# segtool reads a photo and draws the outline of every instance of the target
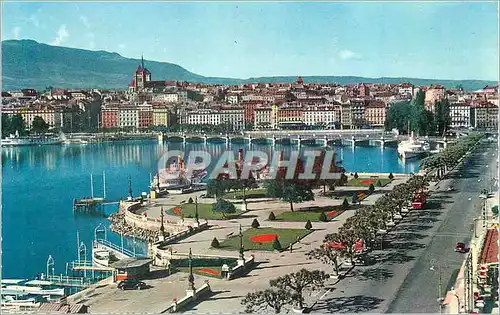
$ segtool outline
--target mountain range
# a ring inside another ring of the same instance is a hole
[[[116,53],[104,51],[95,51],[49,45],[30,40],[4,40],[2,44],[2,90],[14,90],[24,88],[44,89],[49,86],[61,88],[76,89],[84,88],[125,89],[130,82],[140,60],[136,59],[126,58]],[[145,61],[147,68],[151,71],[153,80],[174,80],[212,84],[240,84],[253,82],[272,83],[296,82],[297,76],[260,77],[244,79],[211,77],[207,77],[193,73],[176,64],[164,62],[150,61]],[[313,83],[317,82],[345,84],[368,83],[382,83],[395,84],[403,82],[409,82],[416,85],[442,84],[449,89],[460,85],[467,90],[476,90],[488,85],[497,85],[496,81],[472,80],[446,80],[394,77],[371,78],[355,76],[302,76],[305,83]]]

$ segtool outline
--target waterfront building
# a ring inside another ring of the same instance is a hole
[[[327,125],[333,125],[338,122],[340,122],[340,117],[337,116],[337,112],[334,109],[333,104],[328,105],[311,107],[305,108],[303,113],[304,115],[304,123],[307,125],[320,125],[318,124]]]
[[[450,104],[450,115],[451,121],[450,128],[470,128],[470,118],[471,108],[469,103],[463,102],[459,102]]]
[[[146,129],[153,125],[153,116],[152,105],[145,103],[146,104],[139,105],[138,108],[138,128],[141,129]]]
[[[498,126],[498,107],[492,103],[485,101],[480,101],[478,102],[473,102],[471,108],[470,116],[471,120],[471,126],[477,129],[482,129],[497,130]]]
[[[101,128],[106,128],[104,129],[113,128],[117,128],[119,125],[119,110],[117,106],[108,105],[101,108]]]
[[[228,107],[220,107],[219,110],[220,119],[220,123],[233,125],[232,126],[234,131],[239,131],[243,130],[245,126],[244,115],[244,109],[242,108]]]
[[[139,128],[139,110],[137,106],[129,105],[123,105],[125,106],[120,106],[119,111],[119,115],[118,126],[121,128],[125,128],[134,130],[138,128]]]
[[[206,124],[217,125],[221,124],[221,116],[216,110],[206,109],[200,109],[195,111],[187,112],[187,124]]]
[[[435,111],[435,102],[444,98],[445,94],[445,88],[441,85],[431,85],[425,92],[425,108],[430,111],[433,112]]]
[[[350,103],[345,103],[341,105],[341,117],[340,121],[341,129],[351,129],[352,127],[352,114],[351,107]]]
[[[170,112],[167,106],[166,105],[158,104],[154,104],[152,107],[152,125],[157,126],[164,126],[168,127],[170,125],[169,122],[169,118]]]
[[[246,102],[242,102],[242,104],[244,111],[244,121],[247,123],[251,122],[253,123],[255,119],[254,117],[255,115],[255,109],[264,105],[264,102],[258,101],[244,101]]]
[[[272,128],[273,124],[273,111],[271,107],[259,107],[261,108],[256,108],[254,112],[254,125],[256,129],[267,129]]]
[[[385,123],[386,117],[386,106],[384,102],[377,100],[370,100],[365,108],[365,112],[364,112],[367,123],[374,127],[383,127]]]
[[[354,100],[352,99],[349,101],[350,103],[351,119],[351,128],[357,129],[362,128],[365,124],[366,126],[365,113],[365,101],[363,100]]]
[[[298,107],[279,107],[277,113],[277,123],[279,128],[290,126],[302,125],[304,122],[303,109]]]

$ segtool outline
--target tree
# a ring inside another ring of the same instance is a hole
[[[262,313],[268,309],[272,309],[276,314],[280,313],[283,307],[292,303],[292,296],[289,291],[281,289],[270,288],[265,290],[251,293],[248,293],[245,298],[241,301],[242,305],[245,305],[245,312],[248,313],[254,313],[252,312]]]
[[[320,217],[319,215],[319,220],[322,222],[327,222],[328,220],[327,216],[326,216],[325,212],[321,212]]]
[[[275,214],[272,212],[269,214],[268,220],[271,221],[277,220],[276,219]]]
[[[322,271],[317,270],[311,271],[305,269],[301,269],[301,270],[295,273],[288,274],[269,281],[271,286],[291,293],[291,299],[295,302],[299,309],[304,309],[304,300],[303,293],[305,289],[315,290],[324,287],[325,281],[330,277]]]
[[[49,127],[49,125],[44,121],[42,117],[38,116],[35,116],[32,123],[32,127],[31,130],[36,133],[45,133],[48,131]]]
[[[338,276],[339,272],[338,253],[330,246],[327,244],[323,244],[323,245],[316,249],[312,250],[305,255],[307,255],[309,259],[316,259],[321,261],[326,264],[330,264],[333,265],[335,274]]]
[[[394,176],[392,172],[391,172],[388,177],[388,178],[392,180],[393,178],[394,180]]]
[[[211,243],[211,247],[214,248],[219,248],[220,246],[220,244],[217,238],[215,237],[214,237]]]
[[[360,203],[359,198],[357,193],[355,192],[352,197],[351,199],[351,203],[353,204],[358,203]]]
[[[367,189],[371,192],[369,193],[373,193],[375,190],[375,188],[373,184],[374,183],[370,184],[369,189]]]
[[[338,248],[336,248],[340,255],[350,260],[351,264],[354,264],[354,247],[355,243],[359,241],[360,237],[354,229],[342,226],[337,233],[327,234],[325,237],[324,243],[329,244],[333,247],[335,243]]]
[[[377,179],[376,183],[374,184],[378,187],[382,187],[382,181],[381,183],[380,179]]]
[[[310,185],[298,182],[291,180],[269,180],[265,182],[266,191],[268,195],[272,197],[279,198],[284,201],[289,202],[291,211],[294,212],[293,203],[299,203],[314,200],[314,193],[313,193]]]
[[[408,122],[410,118],[411,107],[408,101],[398,102],[391,105],[387,112],[387,117],[385,121],[385,129],[388,130],[397,129],[401,133],[407,131],[408,127]]]
[[[349,202],[348,204],[347,198],[344,198],[343,202],[341,206],[343,210],[347,209],[349,206]]]
[[[279,240],[277,236],[273,241],[272,245],[273,249],[278,250],[276,251],[281,251],[282,249],[281,242],[280,244]]]
[[[440,135],[444,135],[444,134],[449,128],[451,124],[450,107],[450,105],[448,99],[444,99],[436,101],[435,106],[436,117],[435,117],[437,128],[438,134]]]
[[[212,207],[213,212],[218,213],[222,215],[224,219],[226,219],[228,214],[231,214],[236,212],[236,210],[235,205],[221,198],[217,199],[216,203],[213,204]]]
[[[257,219],[254,219],[252,222],[251,226],[253,227],[251,228],[259,228],[260,226],[260,224]]]
[[[310,220],[307,220],[306,224],[305,225],[305,229],[309,230],[312,229],[312,225]]]
[[[213,196],[217,199],[221,198],[230,188],[230,186],[231,182],[228,180],[220,178],[210,180],[207,185],[207,193],[208,195]]]

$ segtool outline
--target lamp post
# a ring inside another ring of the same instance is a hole
[[[239,254],[239,259],[244,261],[244,253],[243,240],[242,227],[240,223],[239,230],[240,245]]]
[[[198,226],[199,226],[200,223],[199,222],[198,205],[198,198],[199,197],[195,196],[195,219]]]
[[[188,284],[188,290],[192,290],[193,291],[195,290],[194,283],[194,277],[192,267],[192,252],[190,247],[189,252],[188,258],[189,262],[189,267]]]
[[[131,177],[129,174],[128,181],[128,186],[129,198],[131,199],[133,198],[132,193]]]
[[[161,240],[163,241],[165,236],[164,219],[164,210],[162,205],[160,215],[161,219],[160,234]]]

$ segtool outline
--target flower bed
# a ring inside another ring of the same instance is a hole
[[[265,243],[272,242],[279,236],[276,234],[261,234],[254,236],[250,237],[250,239],[252,242],[259,243]]]

